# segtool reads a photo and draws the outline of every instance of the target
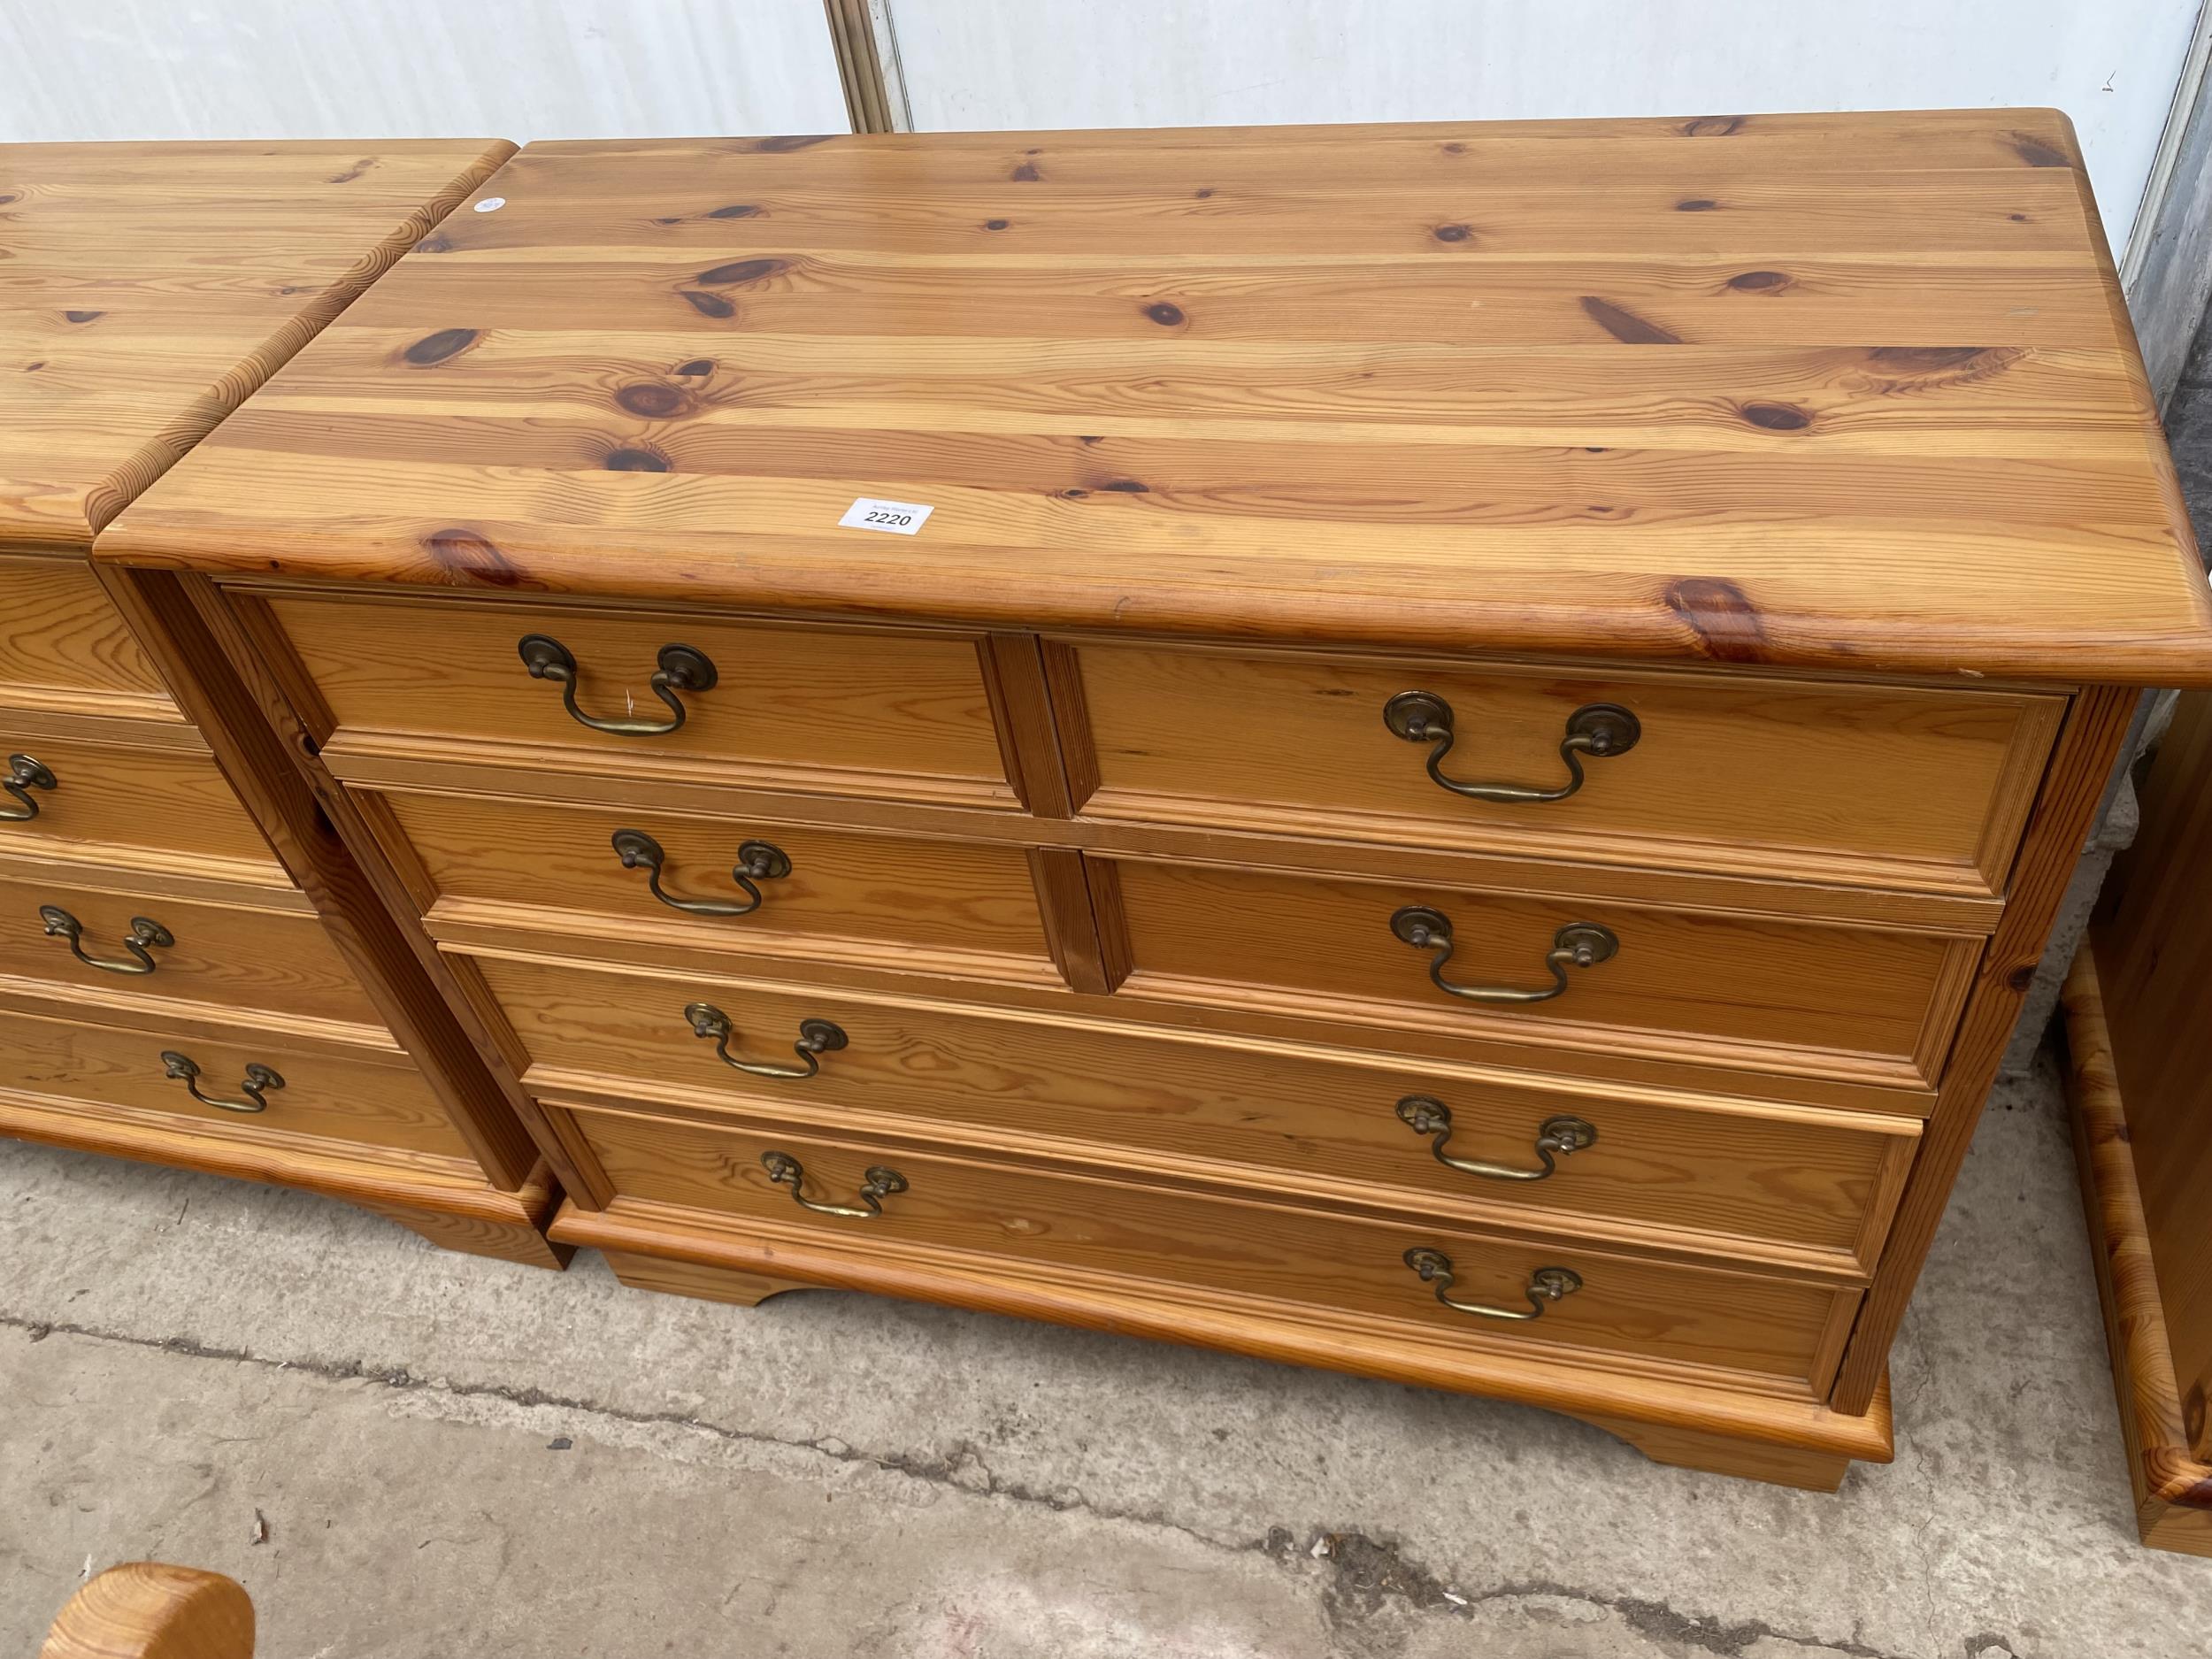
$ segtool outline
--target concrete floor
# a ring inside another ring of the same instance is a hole
[[[2049,1067],[1992,1105],[1895,1357],[1899,1458],[1821,1497],[1659,1468],[1592,1428],[1529,1409],[982,1316],[835,1294],[785,1296],[756,1311],[626,1291],[588,1254],[565,1277],[444,1253],[361,1212],[299,1194],[17,1145],[0,1148],[0,1655],[25,1655],[87,1571],[145,1555],[213,1567],[242,1578],[262,1609],[264,1659],[724,1656],[1196,1659],[1479,1655],[1485,1659],[2188,1659],[2212,1629],[2212,1564],[2137,1547],[2068,1144]]]

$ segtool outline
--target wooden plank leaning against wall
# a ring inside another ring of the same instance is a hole
[[[1886,1357],[2141,684],[2212,680],[2212,613],[2070,127],[2052,111],[1596,122],[534,144],[490,185],[496,211],[457,214],[101,538],[101,561],[176,576],[383,892],[434,946],[457,1014],[521,1077],[566,1197],[554,1235],[603,1248],[634,1282],[742,1301],[809,1284],[934,1298],[1536,1402],[1596,1421],[1659,1456],[1818,1487],[1889,1448]],[[857,497],[930,505],[910,536],[841,526]]]
[[[369,887],[173,576],[92,566],[92,539],[513,152],[503,142],[0,145],[0,750],[8,770],[0,826],[0,1133],[306,1187],[366,1204],[442,1243],[552,1266],[566,1258],[540,1231],[557,1195],[518,1115],[528,1102],[472,1045],[419,962],[414,938]]]

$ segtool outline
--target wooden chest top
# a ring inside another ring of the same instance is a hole
[[[2070,127],[2054,111],[2006,111],[1549,123],[539,143],[483,188],[503,206],[454,215],[106,534],[102,555],[141,564],[1006,623],[2056,680],[2173,682],[2212,680],[2212,612]],[[933,508],[912,536],[839,526],[863,495]]]
[[[119,510],[209,430],[513,148],[502,142],[443,140],[437,142],[0,144],[0,552],[26,546],[82,549]]]

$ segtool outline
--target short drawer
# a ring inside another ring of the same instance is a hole
[[[1118,857],[1094,860],[1093,886],[1131,970],[1118,995],[1286,1015],[1343,1027],[1402,1028],[1775,1069],[1906,1087],[1932,1085],[1984,943],[1979,938],[1846,926],[1774,917],[1655,909],[1611,899],[1583,901],[1407,883],[1332,879],[1311,873]]]
[[[0,795],[0,854],[25,851],[52,856],[116,861],[291,887],[290,879],[211,754],[195,746],[128,747],[10,733],[5,714],[0,712],[0,781],[12,786]]]
[[[976,636],[954,632],[816,626],[551,605],[280,594],[268,603],[334,724],[341,774],[344,743],[357,740],[452,757],[455,742],[534,746],[571,767],[675,770],[757,787],[1012,808],[1015,804]],[[673,729],[625,733],[603,729],[611,721]]]
[[[1145,1032],[1121,1025],[985,1012],[940,1003],[592,968],[535,956],[472,959],[532,1062],[531,1085],[557,1092],[584,1078],[754,1113],[797,1114],[819,1125],[867,1123],[984,1147],[1011,1147],[1245,1187],[1290,1200],[1500,1218],[1621,1238],[1662,1232],[1693,1248],[1806,1257],[1844,1271],[1870,1269],[1918,1136],[1916,1118],[1818,1111],[1578,1086],[1560,1079],[1359,1053]],[[734,1032],[725,1048],[740,1061],[791,1064],[803,1021],[830,1020],[847,1040],[804,1079],[761,1079],[730,1068],[686,1017],[693,1002],[719,1010]]]
[[[169,898],[157,889],[132,890],[11,876],[0,877],[0,975],[49,983],[100,1000],[176,999],[248,1012],[292,1016],[382,1028],[379,1015],[314,915],[301,910]]]
[[[1019,846],[902,837],[766,820],[705,818],[657,810],[601,808],[408,791],[380,796],[422,882],[431,931],[453,922],[587,932],[695,948],[1056,983],[1028,857]]]
[[[161,1032],[157,1024],[136,1030],[0,1012],[0,1088],[99,1105],[168,1113],[211,1122],[432,1154],[466,1156],[469,1150],[421,1075],[403,1061],[334,1056],[326,1049],[308,1049],[278,1040],[216,1043]]]
[[[1358,1220],[1274,1205],[1210,1198],[961,1158],[872,1148],[856,1137],[818,1138],[718,1127],[595,1109],[571,1115],[617,1195],[818,1232],[841,1246],[896,1257],[902,1248],[924,1247],[1211,1294],[1351,1312],[1488,1342],[1609,1353],[1669,1363],[1720,1368],[1821,1389],[1858,1291],[1561,1247],[1502,1240],[1455,1228]],[[1498,1317],[1443,1306],[1440,1287],[1458,1302],[1523,1317]],[[1555,1301],[1530,1294],[1536,1284],[1567,1288]],[[800,1198],[850,1213],[828,1214],[800,1205]],[[868,1214],[871,1185],[881,1214]]]
[[[174,718],[173,703],[150,660],[84,559],[0,556],[0,700],[68,709]]]
[[[1073,772],[1095,780],[1081,810],[1088,817],[1256,830],[1369,842],[1509,853],[1985,895],[2000,893],[2066,700],[2061,695],[1674,672],[1611,671],[1087,641],[1056,646],[1052,661],[1064,699],[1083,713],[1061,724]]]

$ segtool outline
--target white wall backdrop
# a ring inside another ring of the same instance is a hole
[[[2188,46],[2200,0],[890,0],[916,127],[925,129],[1737,113],[1790,110],[2057,105],[2076,121],[2116,245],[2131,223]]]
[[[484,135],[510,138],[842,132],[849,123],[821,0],[0,0],[0,140]]]

